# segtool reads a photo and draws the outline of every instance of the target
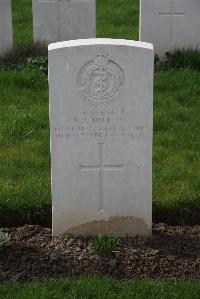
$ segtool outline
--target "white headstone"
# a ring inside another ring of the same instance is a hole
[[[49,45],[49,72],[50,106],[51,154],[53,211],[53,236],[66,232],[81,235],[94,235],[98,233],[116,233],[121,236],[130,235],[147,235],[151,233],[152,210],[152,126],[153,104],[153,63],[154,55],[152,45],[135,41],[104,39],[89,39],[57,43]]]
[[[12,48],[13,44],[12,22],[12,15],[11,4],[11,0],[0,0],[0,55],[2,55]]]
[[[173,51],[178,48],[196,48],[200,46],[200,0],[141,0],[140,21],[140,40],[153,43],[155,52],[158,56],[162,57],[167,52]]]
[[[33,12],[33,22],[34,40],[35,42],[39,41],[48,43],[57,42],[65,40],[96,37],[96,0],[32,0]]]

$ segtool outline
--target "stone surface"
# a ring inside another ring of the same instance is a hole
[[[105,39],[87,39],[53,44],[49,45],[49,73],[50,107],[51,149],[53,211],[53,236],[67,232],[77,235],[94,235],[98,233],[116,233],[121,236],[147,235],[151,233],[152,209],[152,130],[153,98],[153,59],[154,55],[152,45],[133,41]]]
[[[34,42],[43,41],[47,43],[56,42],[67,40],[96,37],[96,0],[32,0],[33,12],[33,20]]]
[[[0,0],[0,55],[4,54],[9,50],[12,48],[13,44],[12,22],[12,15],[11,4],[11,0]]]
[[[160,57],[164,56],[165,52],[170,52],[177,48],[195,48],[200,46],[200,0],[141,0],[140,32],[140,40],[147,42],[152,42],[154,46],[155,53],[159,55]]]

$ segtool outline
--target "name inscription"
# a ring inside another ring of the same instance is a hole
[[[81,110],[78,115],[73,117],[71,121],[68,125],[59,125],[54,127],[54,137],[57,139],[64,139],[69,140],[75,138],[105,138],[122,137],[131,138],[144,138],[147,133],[147,128],[143,124],[133,123],[133,121],[129,119],[128,111],[122,109],[118,111],[110,110],[104,110],[99,109],[95,110]]]

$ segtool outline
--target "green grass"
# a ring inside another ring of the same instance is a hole
[[[32,0],[12,0],[12,5],[13,25],[14,45],[15,47],[32,45],[33,43],[33,39],[32,18]]]
[[[97,0],[97,37],[108,37],[117,38],[134,39],[138,40],[139,36],[139,0]]]
[[[167,69],[180,69],[187,68],[195,70],[200,71],[200,59],[199,50],[197,49],[177,49],[172,53],[168,53],[166,54],[166,58],[162,61],[158,63],[158,68]]]
[[[166,221],[178,223],[184,221],[191,223],[200,222],[200,158],[199,154],[200,148],[200,136],[199,132],[200,124],[200,76],[199,72],[187,69],[182,70],[163,72],[155,77],[154,117],[154,136],[153,159],[153,195],[154,217],[155,221]]]
[[[199,132],[200,122],[200,76],[199,69],[200,53],[188,51],[170,56],[169,61],[165,63],[163,70],[155,75],[154,120],[153,176],[153,221],[164,221],[170,223],[200,223],[200,172],[199,168],[200,136]],[[50,171],[48,109],[48,87],[46,75],[39,71],[24,68],[22,69],[0,71],[0,167],[1,171],[0,184],[0,225],[18,225],[26,223],[50,224],[51,218]],[[138,37],[138,18],[139,2],[135,0],[97,0],[97,30],[98,36],[106,36],[122,38]],[[43,49],[31,48],[32,39],[31,0],[14,0],[13,5],[14,27],[16,45],[27,46],[21,50],[17,50],[7,56],[7,63],[18,63],[28,56],[43,53]]]
[[[0,99],[1,104],[0,115],[0,166],[1,172],[0,187],[0,222],[2,226],[9,223],[20,224],[27,222],[37,222],[37,219],[43,223],[43,219],[50,223],[50,205],[50,170],[49,147],[48,93],[47,82],[47,77],[37,70],[24,69],[20,71],[4,71],[0,72]]]
[[[0,297],[3,299],[41,299],[39,298],[46,299],[88,299],[118,298],[143,299],[143,298],[150,299],[170,299],[174,298],[188,299],[192,298],[195,299],[199,299],[200,289],[200,283],[191,281],[177,281],[179,282],[150,280],[138,281],[126,281],[124,282],[116,281],[110,278],[104,277],[84,277],[86,278],[74,279],[48,280],[43,282],[25,283],[8,283],[0,285]]]
[[[199,168],[200,136],[199,132],[200,118],[200,55],[197,51],[176,52],[163,64],[158,66],[164,70],[155,76],[154,118],[153,174],[153,215],[154,221],[164,221],[170,223],[200,223],[200,172]],[[46,75],[36,69],[25,68],[0,71],[0,167],[1,171],[0,182],[0,226],[15,225],[21,225],[27,223],[50,225],[51,216],[50,167],[48,109],[48,87]],[[123,298],[148,299],[191,298],[198,299],[200,292],[200,283],[191,281],[160,281],[152,280],[119,282],[107,277],[79,278],[77,279],[65,279],[31,283],[12,283],[0,284],[0,298],[5,299],[13,298],[20,299],[97,298]],[[139,11],[139,0],[97,0],[97,36],[117,38],[138,39]],[[45,55],[45,50],[33,46],[31,0],[12,0],[14,32],[14,44],[17,49],[7,56],[6,62],[10,64],[22,63],[25,57],[30,56]]]

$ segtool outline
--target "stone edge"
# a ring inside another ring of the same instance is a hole
[[[98,45],[110,45],[127,46],[141,48],[145,49],[154,50],[153,45],[154,44],[144,42],[131,40],[121,39],[100,38],[92,38],[90,39],[84,39],[72,40],[54,43],[49,44],[48,47],[48,51],[50,51],[64,48],[71,47],[81,46]]]

